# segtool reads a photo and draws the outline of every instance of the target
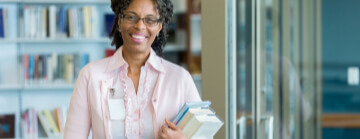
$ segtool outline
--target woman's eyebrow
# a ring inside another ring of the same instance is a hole
[[[135,16],[139,16],[136,12],[130,11],[124,13],[131,13],[137,15]],[[147,14],[146,17],[151,16],[157,17],[155,15],[151,14]]]

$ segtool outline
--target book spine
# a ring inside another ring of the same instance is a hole
[[[0,8],[0,38],[4,38],[5,37],[4,24],[4,17],[3,8]]]

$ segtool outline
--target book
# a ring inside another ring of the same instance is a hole
[[[182,129],[183,132],[187,138],[212,138],[221,127],[223,125],[223,121],[214,114],[208,114],[204,115],[194,115],[190,120],[186,126]]]
[[[45,117],[46,117],[47,120],[53,132],[57,135],[59,134],[59,129],[58,129],[55,121],[52,115],[49,110],[44,110],[43,112]]]
[[[4,14],[3,10],[5,9],[1,8],[0,9],[0,38],[4,38],[5,36],[4,19]]]
[[[181,120],[178,124],[177,127],[181,128],[182,130],[185,126],[190,120],[193,116],[198,115],[214,114],[216,114],[213,111],[213,110],[206,108],[190,108],[188,111]]]
[[[203,101],[201,102],[195,102],[185,103],[176,116],[172,121],[174,123],[175,123],[176,126],[178,123],[186,113],[189,109],[190,108],[208,107],[212,104],[211,103],[210,101]]]
[[[110,35],[114,22],[115,15],[113,14],[105,14],[104,17],[105,21],[104,22],[105,28],[104,26],[105,30],[105,35],[108,36]]]
[[[173,120],[172,122],[176,124],[182,131],[187,138],[211,138],[216,134],[223,124],[223,122],[215,113],[210,107],[211,103],[210,101],[206,101],[202,102],[197,102],[185,103],[184,105],[176,116]]]
[[[0,115],[0,137],[3,138],[15,138],[15,114],[9,114],[5,115]]]

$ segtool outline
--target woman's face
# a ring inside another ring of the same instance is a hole
[[[124,44],[123,50],[134,54],[148,54],[150,51],[151,45],[162,28],[160,21],[158,24],[152,26],[143,22],[143,20],[147,20],[146,22],[148,23],[152,21],[151,19],[159,19],[160,17],[155,6],[154,0],[132,0],[128,8],[124,12],[124,18],[120,18],[118,22]],[[133,20],[138,18],[142,18],[138,22],[134,23]]]

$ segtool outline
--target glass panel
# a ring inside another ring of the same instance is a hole
[[[253,90],[252,75],[254,74],[253,61],[254,60],[253,55],[253,28],[254,27],[253,20],[253,2],[250,0],[237,0],[236,21],[237,25],[236,42],[236,70],[237,74],[236,87],[237,93],[236,91],[237,123],[237,138],[249,139],[253,138],[253,134],[254,122],[252,119],[254,119],[253,110]]]
[[[236,85],[237,103],[237,138],[276,139],[312,139],[319,138],[321,133],[320,126],[321,107],[319,104],[321,101],[321,66],[319,62],[321,61],[321,43],[318,42],[321,40],[320,26],[321,18],[317,18],[320,14],[321,0],[257,0],[253,1],[247,0],[237,0],[237,14],[236,53],[237,57],[236,61],[237,69]]]

